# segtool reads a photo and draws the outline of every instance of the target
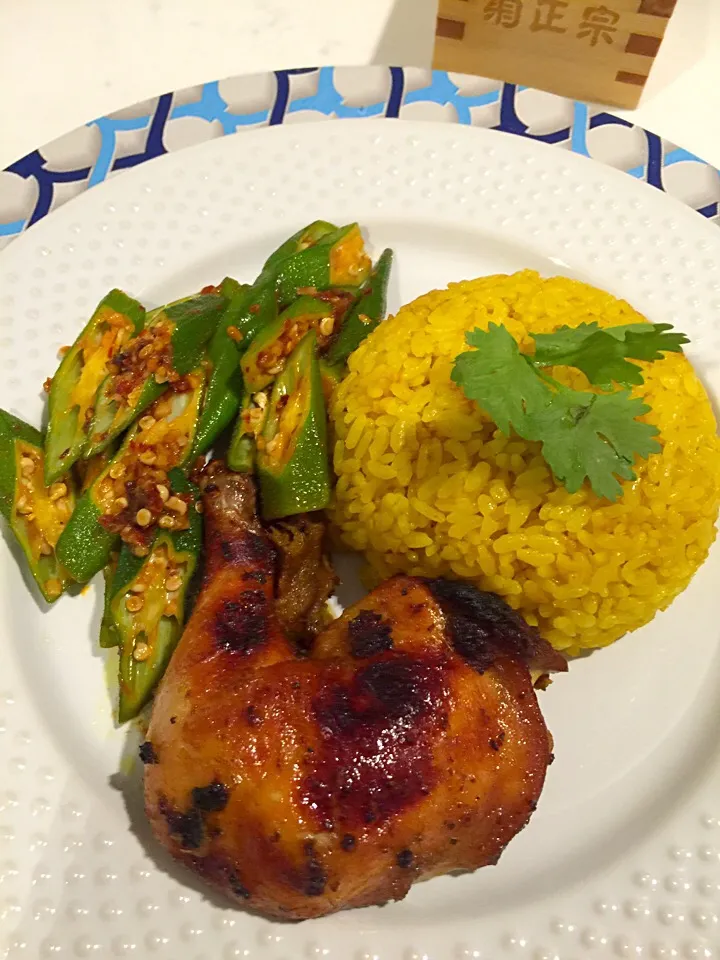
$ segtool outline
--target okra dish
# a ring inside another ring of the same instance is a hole
[[[257,278],[226,279],[152,310],[124,291],[109,291],[45,383],[49,410],[45,432],[0,410],[0,509],[44,601],[51,605],[102,573],[104,599],[98,644],[118,654],[118,722],[142,717],[145,807],[156,837],[178,859],[238,904],[276,918],[301,919],[402,898],[418,879],[493,864],[536,808],[554,754],[536,694],[578,654],[611,644],[649,621],[688,585],[714,541],[720,494],[720,442],[710,400],[683,351],[688,338],[668,324],[651,322],[627,303],[582,282],[525,271],[464,281],[421,296],[386,318],[393,251],[369,253],[360,226],[314,221],[269,254]],[[361,555],[367,595],[338,616],[333,555],[340,550]]]
[[[272,521],[328,507],[331,489],[325,399],[342,376],[350,353],[382,318],[392,254],[388,249],[373,268],[357,224],[341,227],[319,220],[294,235],[270,255],[252,284],[229,278],[180,300],[152,310],[117,288],[106,295],[72,345],[62,348],[59,368],[43,385],[48,398],[48,424],[44,434],[10,413],[0,410],[0,442],[5,466],[1,505],[8,529],[16,538],[43,599],[49,603],[103,572],[105,598],[99,644],[119,648],[119,721],[135,718],[149,701],[183,629],[193,580],[202,559],[202,503],[195,481],[210,449],[219,444],[232,471],[255,474],[261,493],[263,518]]]

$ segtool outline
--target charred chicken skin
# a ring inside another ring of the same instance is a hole
[[[277,547],[256,518],[253,480],[214,464],[205,480],[206,572],[197,603],[156,698],[147,742],[143,746],[146,809],[156,835],[175,857],[240,904],[274,918],[301,919],[405,897],[413,881],[493,863],[534,811],[551,757],[550,741],[530,679],[530,669],[565,669],[565,662],[499,598],[457,583],[400,576],[388,580],[319,634],[308,656],[300,656],[277,612]]]

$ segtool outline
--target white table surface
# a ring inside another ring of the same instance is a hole
[[[281,0],[89,0],[0,0],[0,168],[89,120],[164,92],[241,73],[288,67],[376,63],[427,66],[430,61],[436,0]],[[720,4],[717,0],[680,0],[640,107],[624,115],[720,167]]]

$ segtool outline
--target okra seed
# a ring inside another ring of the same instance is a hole
[[[122,496],[115,499],[113,503],[113,508],[118,514],[128,507],[129,502],[126,497]]]
[[[52,548],[47,542],[43,540],[40,546],[40,554],[44,556],[50,556],[52,553]]]
[[[150,652],[150,648],[147,643],[140,642],[135,645],[133,652],[133,659],[137,661],[145,661],[149,656]]]
[[[149,415],[142,417],[139,421],[139,425],[142,430],[149,430],[155,425],[156,421],[154,417]]]
[[[160,527],[167,529],[174,527],[175,523],[174,518],[164,513],[160,518],[158,522]]]
[[[157,455],[151,450],[140,453],[138,458],[140,462],[146,465],[151,465],[155,464],[157,460]]]
[[[169,380],[169,376],[168,372],[165,368],[161,367],[155,372],[155,381],[159,384],[165,383]]]
[[[331,314],[331,316],[326,317],[320,322],[319,327],[320,332],[323,336],[328,337],[332,334],[334,327],[334,318]]]
[[[202,502],[198,500],[195,504],[195,508],[196,512],[200,514],[203,513],[204,507]]]
[[[53,484],[50,488],[50,493],[49,498],[51,501],[55,501],[66,495],[68,493],[66,484],[62,482],[58,482]]]
[[[183,516],[187,511],[187,504],[182,500],[174,496],[168,499],[166,505],[169,509]]]
[[[16,509],[18,513],[23,514],[27,514],[31,512],[31,508],[25,496],[21,496],[17,501],[16,505]]]
[[[125,465],[122,463],[118,463],[112,465],[109,471],[109,476],[113,479],[119,479],[125,475],[126,469]]]
[[[133,584],[131,588],[131,593],[139,594],[144,593],[146,589],[145,585],[139,582]]]
[[[253,396],[253,402],[262,410],[264,410],[267,404],[267,395],[263,392],[259,392]]]
[[[125,605],[129,613],[136,613],[140,611],[144,605],[144,601],[142,597],[134,595],[126,597]]]
[[[47,595],[53,598],[58,597],[62,591],[62,586],[59,580],[55,578],[51,578],[45,582],[45,590]]]
[[[60,519],[68,519],[71,512],[69,502],[66,498],[61,498],[55,502],[56,513]]]
[[[164,616],[176,616],[178,609],[176,602],[169,602],[166,606],[164,612]]]
[[[139,557],[144,557],[148,555],[149,551],[148,547],[138,546],[133,548],[133,552],[134,556]]]
[[[35,462],[31,458],[22,456],[20,460],[20,464],[22,472],[24,475],[28,476],[32,475],[35,469]]]
[[[169,495],[169,490],[167,486],[163,484],[159,484],[155,487],[161,499],[164,503],[168,501]]]
[[[165,583],[166,590],[171,593],[179,590],[182,584],[182,580],[180,576],[176,575],[168,577]]]
[[[145,527],[149,525],[152,519],[152,516],[149,510],[145,508],[141,508],[137,513],[135,519],[137,524],[142,527]]]
[[[170,404],[166,402],[163,402],[158,404],[154,407],[156,419],[163,419],[171,413],[172,408]]]

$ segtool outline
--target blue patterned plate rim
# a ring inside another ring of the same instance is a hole
[[[287,69],[264,74],[242,75],[175,91],[95,120],[10,164],[0,175],[0,248],[67,201],[119,172],[207,139],[283,123],[369,117],[453,122],[491,129],[544,142],[603,162],[679,199],[710,220],[720,220],[720,173],[700,158],[652,133],[599,107],[521,86],[446,72],[397,67],[364,66]],[[608,151],[608,134],[614,137],[617,149]]]

